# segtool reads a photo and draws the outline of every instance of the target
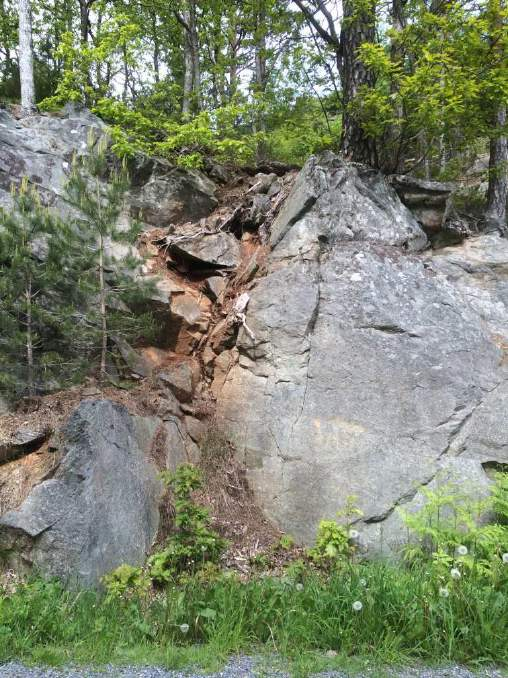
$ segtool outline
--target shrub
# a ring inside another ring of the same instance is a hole
[[[202,481],[199,469],[191,465],[182,465],[173,473],[166,472],[162,474],[165,482],[172,490],[174,498],[176,532],[168,538],[165,548],[152,556],[149,560],[150,574],[154,581],[160,584],[169,581],[183,571],[194,572],[208,562],[214,563],[218,561],[227,544],[217,533],[210,528],[210,519],[208,510],[194,502],[192,498],[192,493],[201,488]]]
[[[340,524],[333,520],[322,520],[319,525],[315,544],[313,548],[309,549],[308,556],[317,564],[321,566],[330,567],[334,566],[352,557],[356,550],[357,544],[357,536],[351,528],[354,518],[362,515],[361,511],[355,506],[355,497],[351,496],[347,498],[344,508],[337,513],[337,517],[344,520],[344,524]]]
[[[150,586],[150,580],[141,568],[123,564],[107,575],[103,577],[103,582],[107,591],[107,595],[111,598],[132,597],[139,596],[147,592]]]
[[[411,512],[399,509],[402,518],[415,538],[405,547],[405,559],[410,562],[423,561],[429,563],[442,576],[458,566],[463,570],[495,578],[499,575],[503,554],[508,553],[508,474],[497,472],[490,496],[481,499],[473,498],[471,489],[451,482],[439,485],[435,490],[422,486],[421,491],[425,497],[425,504],[419,511]],[[486,522],[487,516],[494,516],[495,522]]]

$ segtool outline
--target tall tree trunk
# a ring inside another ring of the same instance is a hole
[[[404,163],[404,142],[402,133],[403,125],[393,124],[388,130],[382,143],[383,149],[383,158],[381,159],[381,164],[384,170],[389,173],[396,173],[402,170]],[[405,7],[407,0],[392,0],[391,11],[391,22],[394,33],[390,47],[390,59],[393,64],[402,64],[404,59],[404,51],[397,38],[398,34],[403,30],[406,24],[406,16]],[[396,107],[395,112],[396,120],[403,121],[405,116],[403,106],[400,102]],[[390,88],[392,95],[397,96],[396,88],[392,82]]]
[[[193,109],[199,111],[201,107],[200,96],[201,98],[201,78],[199,56],[199,38],[197,25],[196,4],[195,0],[188,0],[183,14],[184,34],[184,85],[183,90],[182,113],[187,118]]]
[[[160,83],[160,45],[158,37],[157,18],[155,12],[152,12],[151,15],[152,30],[153,52],[153,58],[154,78],[156,83]]]
[[[31,399],[35,397],[34,374],[33,345],[32,307],[32,279],[29,277],[25,293],[26,305],[26,347],[27,369],[27,382],[28,394]]]
[[[107,374],[106,364],[107,356],[108,332],[107,321],[106,298],[106,289],[104,271],[104,239],[101,233],[99,237],[99,295],[101,330],[101,345],[100,368],[100,380],[105,381]]]
[[[125,103],[128,99],[129,81],[130,76],[128,64],[127,53],[127,49],[125,44],[122,49],[123,64],[124,78],[124,82],[122,96],[122,101]]]
[[[343,16],[340,43],[341,48],[338,57],[338,64],[341,76],[343,99],[343,124],[341,144],[341,149],[345,157],[353,161],[365,163],[377,168],[378,162],[375,140],[366,135],[356,114],[352,109],[352,105],[363,86],[373,87],[375,81],[374,76],[358,57],[358,50],[364,42],[375,42],[375,10],[372,2],[367,9],[354,0],[343,0]]]
[[[506,208],[508,196],[508,139],[505,132],[507,120],[507,111],[506,106],[501,106],[495,114],[494,127],[494,134],[491,139],[490,144],[489,173],[487,200],[487,206],[485,216],[486,230],[497,230],[501,233],[506,235],[508,231],[507,226],[507,212]]]
[[[35,93],[33,63],[32,33],[31,10],[30,0],[19,0],[18,10],[19,22],[19,66],[21,90],[21,108],[26,115],[35,110]]]
[[[90,27],[89,8],[89,4],[88,0],[79,0],[80,12],[80,37],[82,44],[87,44],[89,35]]]
[[[199,36],[197,24],[196,5],[195,1],[193,0],[191,4],[191,39],[192,51],[193,73],[193,91],[194,105],[197,112],[201,111],[201,80],[200,57],[200,53]]]
[[[192,46],[190,38],[190,34],[188,30],[184,28],[184,42],[183,46],[184,52],[184,77],[183,88],[182,111],[182,115],[189,118],[191,111],[193,84],[193,67]],[[187,10],[184,14],[184,19],[187,25],[189,25],[189,13]]]

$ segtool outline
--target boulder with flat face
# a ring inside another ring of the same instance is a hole
[[[217,268],[235,268],[240,262],[241,256],[240,245],[237,239],[230,233],[221,231],[214,233],[193,233],[186,237],[181,236],[177,238],[168,237],[168,242],[171,252],[195,264]]]
[[[267,275],[252,288],[245,321],[250,331],[241,330],[236,343],[237,359],[230,362],[226,375],[219,374],[213,387],[223,427],[236,444],[260,504],[279,527],[306,543],[312,543],[320,519],[333,518],[351,494],[364,515],[358,526],[364,544],[371,553],[395,549],[407,538],[395,508],[420,501],[419,486],[435,482],[444,473],[480,486],[489,484],[483,468],[493,463],[508,463],[503,407],[507,376],[506,351],[497,335],[506,318],[505,273],[498,267],[496,284],[491,280],[494,262],[473,285],[462,265],[448,262],[423,252],[427,241],[423,231],[380,173],[327,156],[309,160],[273,227]],[[487,297],[479,309],[478,288],[483,288]]]
[[[8,565],[18,570],[33,567],[44,575],[58,577],[71,586],[92,587],[98,585],[102,576],[122,564],[142,565],[151,547],[159,525],[159,506],[162,490],[156,469],[146,457],[135,422],[124,406],[105,400],[88,400],[82,402],[70,418],[63,432],[62,460],[52,477],[35,486],[19,508],[6,513],[0,517],[0,550]]]

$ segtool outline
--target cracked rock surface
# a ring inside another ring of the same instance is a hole
[[[162,489],[155,467],[147,461],[143,444],[149,437],[150,421],[142,418],[137,422],[122,405],[106,400],[86,400],[81,403],[69,420],[63,432],[64,442],[62,460],[55,473],[35,487],[20,507],[3,514],[0,520],[0,548],[8,566],[21,573],[31,565],[48,575],[58,577],[72,586],[92,587],[98,584],[101,577],[122,564],[141,565],[150,549],[159,524],[159,505]]]
[[[363,544],[372,552],[394,549],[407,537],[395,508],[402,504],[417,506],[422,500],[419,487],[451,479],[472,484],[477,492],[486,491],[489,481],[483,467],[508,462],[508,359],[508,242],[490,234],[431,256],[424,252],[427,242],[424,232],[380,174],[344,163],[328,154],[309,160],[273,227],[268,272],[252,289],[246,322],[256,339],[241,331],[237,341],[238,357],[218,393],[219,414],[247,466],[251,484],[264,510],[283,530],[306,542],[312,542],[319,520],[333,517],[351,494],[364,515],[359,524]]]

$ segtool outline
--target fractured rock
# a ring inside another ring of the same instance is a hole
[[[170,389],[175,396],[182,402],[187,402],[191,400],[199,377],[199,366],[187,361],[166,368],[163,372],[159,373],[158,380],[162,385]]]
[[[227,281],[224,277],[220,276],[214,276],[207,278],[206,283],[207,288],[210,292],[215,300],[220,300],[225,290],[227,285]]]
[[[449,214],[450,198],[455,188],[454,184],[420,179],[409,175],[395,175],[389,178],[392,184],[402,201],[411,211],[428,234],[433,234],[442,229]]]
[[[214,267],[225,268],[234,268],[239,264],[241,256],[240,250],[240,246],[237,240],[232,234],[220,231],[216,233],[202,233],[194,237],[192,236],[177,241],[173,240],[168,235],[168,241],[171,251],[193,262]]]
[[[93,587],[98,585],[102,576],[124,563],[136,566],[143,563],[156,535],[159,519],[159,504],[162,488],[154,467],[148,463],[139,444],[132,418],[123,406],[107,400],[87,401],[81,403],[71,416],[64,430],[63,458],[53,477],[36,486],[19,509],[7,512],[0,519],[0,546],[8,565],[20,571],[31,565],[45,575],[60,578],[70,586]]]
[[[418,254],[427,244],[425,233],[381,175],[359,165],[349,165],[329,155],[308,161],[272,232],[267,274],[251,288],[245,321],[251,332],[241,328],[236,343],[236,356],[223,352],[214,362],[216,370],[212,387],[222,427],[235,444],[259,503],[280,528],[307,543],[313,542],[320,519],[333,518],[351,494],[364,514],[356,526],[370,554],[397,547],[405,533],[394,518],[396,506],[413,501],[421,485],[430,483],[442,472],[460,471],[459,481],[484,479],[483,465],[508,463],[506,427],[500,424],[506,392],[507,283],[505,254],[494,253],[501,239],[489,246],[465,242],[455,260],[450,247],[433,256]],[[467,265],[467,252],[477,260]],[[502,410],[496,415],[496,401]]]
[[[6,462],[33,451],[40,447],[49,437],[52,431],[47,427],[33,427],[25,425],[16,430],[13,435],[4,440],[0,439],[0,463]]]
[[[321,241],[370,241],[403,248],[409,251],[419,251],[427,246],[427,238],[410,211],[402,205],[397,195],[381,173],[363,166],[345,163],[329,152],[310,159],[298,176],[288,197],[271,227],[270,244],[275,248],[290,230],[292,240],[298,235],[300,239],[313,237]],[[292,228],[297,223],[297,229]]]
[[[146,182],[138,187],[133,187],[128,199],[133,217],[153,227],[165,227],[172,223],[180,221],[195,221],[207,216],[214,210],[218,203],[215,197],[215,184],[199,171],[176,167],[162,161],[153,161],[152,172]]]

